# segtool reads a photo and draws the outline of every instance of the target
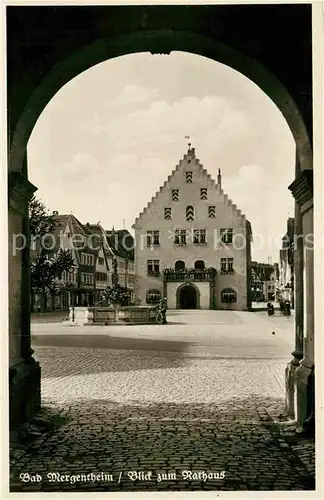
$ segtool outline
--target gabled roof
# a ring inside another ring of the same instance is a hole
[[[106,233],[109,246],[110,246],[115,254],[123,258],[133,261],[134,259],[134,239],[127,229],[123,229],[121,230],[107,230]]]
[[[95,235],[100,236],[103,250],[105,254],[107,257],[115,255],[113,250],[109,244],[107,237],[106,232],[99,223],[96,224],[87,224],[87,228],[91,233]]]
[[[242,213],[228,196],[223,190],[219,184],[214,180],[208,172],[203,166],[200,161],[195,155],[195,148],[190,148],[187,152],[179,162],[164,183],[155,194],[143,210],[135,220],[135,222],[132,227],[135,227],[141,218],[158,198],[161,193],[166,189],[167,189],[172,177],[178,172],[184,161],[189,157],[192,163],[198,171],[200,173],[204,174],[210,181],[213,187],[217,190],[219,194],[224,196],[224,200],[228,205],[232,207],[237,216],[245,220],[245,214]]]
[[[63,221],[65,226],[67,222],[70,226],[71,230],[73,236],[79,235],[85,238],[92,233],[71,213],[71,214],[56,215],[55,218],[58,219],[62,226],[58,228],[58,232],[59,231],[63,230]],[[73,242],[73,247],[75,251],[78,260],[80,261],[80,253],[86,251],[87,253],[96,254],[97,251],[86,244],[83,243],[87,243],[87,240],[83,241],[81,237],[80,239],[74,237]]]

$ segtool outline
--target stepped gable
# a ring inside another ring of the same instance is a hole
[[[224,192],[220,185],[216,182],[200,162],[200,161],[195,155],[195,148],[189,148],[187,152],[179,162],[164,183],[154,195],[136,219],[132,227],[134,228],[141,218],[158,198],[159,196],[168,185],[175,173],[179,171],[180,167],[182,167],[184,161],[190,158],[190,160],[194,159],[194,164],[197,170],[207,178],[211,184],[217,191],[219,195],[223,196],[224,202],[231,206],[235,214],[243,220],[246,220],[246,216],[242,212]]]
[[[212,177],[208,172],[203,166],[198,158],[195,159],[195,164],[197,165],[198,169],[203,175],[207,177],[211,184],[217,191],[219,195],[223,196],[223,199],[226,204],[231,207],[233,211],[236,215],[246,221],[246,217],[244,213],[243,215],[241,210],[237,208],[237,205],[233,203],[233,202],[220,186]]]

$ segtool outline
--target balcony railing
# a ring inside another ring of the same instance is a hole
[[[156,270],[147,270],[147,274],[148,276],[159,277],[160,275],[160,271]]]
[[[201,269],[180,269],[178,270],[171,268],[163,270],[163,277],[164,281],[174,282],[193,281],[212,281],[215,279],[216,271],[214,268]]]

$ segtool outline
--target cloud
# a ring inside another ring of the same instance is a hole
[[[190,135],[193,141],[197,141],[203,144],[209,142],[215,145],[234,140],[238,137],[244,137],[248,134],[249,128],[248,117],[242,110],[238,109],[224,98],[213,96],[208,96],[201,98],[193,96],[186,96],[181,99],[171,103],[164,100],[155,100],[143,108],[135,110],[127,109],[115,116],[110,116],[108,121],[106,114],[95,113],[87,128],[91,134],[104,134],[115,150],[147,147],[153,152],[152,146],[170,145],[175,142],[179,143],[183,141],[185,135]]]
[[[56,166],[56,171],[60,171],[63,177],[69,177],[69,178],[77,176],[80,178],[80,176],[84,175],[88,177],[90,173],[99,170],[100,166],[97,160],[94,156],[89,153],[85,151],[76,152],[70,161],[64,162]]]
[[[74,211],[81,220],[100,220],[109,227],[121,225],[124,218],[129,226],[138,214],[167,178],[187,149],[187,140],[183,137],[189,135],[202,164],[215,179],[218,167],[222,169],[224,190],[252,222],[253,231],[283,231],[288,206],[293,200],[287,188],[293,177],[295,145],[285,121],[273,104],[258,88],[243,76],[224,66],[189,54],[178,53],[161,59],[142,54],[113,59],[89,70],[70,82],[56,96],[56,108],[51,102],[37,124],[28,148],[29,169],[31,178],[51,207],[60,211]]]
[[[122,90],[120,96],[116,98],[118,99],[114,99],[113,103],[118,105],[123,104],[128,104],[137,103],[145,101],[151,100],[157,96],[159,92],[159,90],[155,88],[143,87],[128,85]]]
[[[259,165],[244,165],[240,167],[238,171],[238,175],[246,182],[252,186],[256,186],[259,188],[265,187],[269,187],[271,180],[269,174],[262,169]]]

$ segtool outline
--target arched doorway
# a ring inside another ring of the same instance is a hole
[[[178,290],[177,299],[177,307],[180,309],[197,309],[199,306],[199,293],[197,289],[192,284],[188,284],[188,285],[181,286]]]
[[[254,43],[258,36],[254,31],[257,24],[246,8],[248,30],[242,20],[242,12],[232,19],[228,13],[219,25],[214,20],[222,18],[206,15],[202,34],[197,33],[195,17],[174,15],[161,16],[160,11],[140,10],[138,15],[120,17],[126,25],[118,20],[116,31],[108,29],[111,13],[106,20],[102,12],[97,11],[101,21],[93,19],[90,23],[91,13],[83,17],[87,26],[76,26],[75,31],[69,30],[70,40],[63,24],[57,22],[57,13],[45,18],[46,24],[46,44],[49,48],[46,59],[39,57],[38,43],[39,35],[27,43],[21,35],[24,25],[28,26],[29,32],[34,33],[30,26],[32,19],[21,24],[21,30],[8,29],[9,91],[8,99],[10,198],[16,198],[15,189],[24,195],[18,204],[20,212],[15,207],[9,214],[9,233],[20,233],[22,226],[28,234],[27,208],[27,196],[36,189],[28,182],[26,147],[28,140],[35,124],[45,106],[60,88],[86,69],[107,59],[135,52],[168,53],[174,50],[188,51],[228,65],[251,79],[270,97],[280,110],[290,127],[296,142],[296,180],[302,170],[312,170],[311,131],[311,92],[308,79],[302,80],[302,75],[308,75],[308,68],[304,61],[312,61],[306,48],[311,45],[307,39],[307,29],[303,38],[298,35],[304,30],[294,23],[295,32],[290,38],[296,54],[305,54],[303,58],[297,57],[295,65],[286,66],[285,61],[291,60],[290,51],[284,51],[286,44],[286,16],[275,15],[277,40],[273,40],[272,23],[268,23],[270,32],[264,31],[262,41]],[[11,250],[10,268],[14,275],[21,276],[21,281],[12,282],[10,292],[11,296],[20,296],[19,286],[22,287],[21,302],[9,305],[13,318],[18,318],[22,325],[28,325],[30,321],[28,275],[29,247],[23,249],[22,259],[13,259]],[[11,332],[15,331],[10,326],[10,344],[12,348],[12,360],[20,359],[20,354],[29,362],[27,367],[36,366],[29,363],[32,353],[29,333],[17,339]],[[296,234],[309,234],[306,224],[312,224],[312,214],[303,217],[304,229],[298,207]],[[312,261],[308,258],[306,276],[307,296],[313,296]],[[302,259],[295,269],[299,290],[303,290],[303,276]],[[236,30],[229,29],[237,18],[244,29],[237,40]],[[299,334],[298,357],[303,357],[303,337]],[[263,49],[263,43],[268,44],[270,39],[273,48],[270,52]],[[312,318],[313,304],[309,300],[308,316]],[[28,58],[18,47],[28,47]],[[97,38],[92,34],[93,26],[98,26]],[[67,40],[66,46],[56,43],[57,39]],[[199,6],[193,10],[200,20]],[[29,85],[21,85],[23,75]],[[300,17],[309,22],[306,13]],[[38,24],[40,17],[32,15]],[[283,44],[279,36],[284,33]],[[299,51],[298,40],[303,44]],[[86,40],[94,40],[87,46]],[[300,297],[299,306],[304,301]],[[61,28],[64,36],[60,38]],[[91,32],[84,30],[88,26]],[[267,9],[267,20],[270,15]],[[300,256],[303,249],[301,243]]]
[[[197,270],[203,270],[205,269],[205,265],[204,261],[200,260],[196,260],[194,264],[194,268]]]
[[[175,262],[175,270],[184,270],[185,268],[185,262],[181,260],[179,260]]]

